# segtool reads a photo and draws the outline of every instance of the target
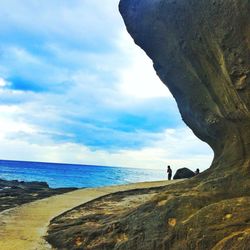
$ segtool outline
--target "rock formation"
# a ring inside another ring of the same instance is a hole
[[[71,249],[134,249],[138,250],[185,249],[208,250],[249,249],[250,243],[250,76],[249,64],[250,56],[249,52],[250,40],[250,0],[121,0],[119,7],[129,33],[134,39],[135,43],[143,49],[152,60],[156,71],[163,83],[167,85],[176,100],[184,122],[192,129],[196,136],[209,144],[214,151],[214,159],[210,169],[187,181],[162,188],[150,200],[139,206],[125,209],[121,212],[110,212],[104,202],[98,205],[105,211],[106,218],[98,219],[98,212],[92,213],[96,208],[81,215],[76,220],[69,215],[67,222],[72,228],[66,228],[61,216],[50,228],[50,242],[56,246],[68,246],[66,242],[56,242],[56,236],[69,230],[67,235],[73,237]],[[94,224],[96,228],[86,227]],[[91,203],[85,207],[91,207]]]
[[[250,29],[249,0],[230,0],[226,1],[220,0],[188,0],[184,1],[176,0],[121,0],[120,9],[129,32],[139,46],[144,49],[147,54],[153,61],[155,70],[163,82],[169,88],[176,100],[181,114],[184,121],[200,139],[208,143],[214,151],[215,155],[212,168],[235,168],[237,161],[242,167],[250,158],[250,75],[249,62]]]
[[[182,169],[178,169],[175,174],[173,178],[174,179],[181,179],[190,178],[195,176],[195,173],[191,170],[187,168],[180,168]]]
[[[61,194],[75,190],[77,189],[75,188],[55,188],[57,189],[50,188],[46,182],[39,182],[35,181],[31,182],[27,182],[15,180],[9,181],[0,179],[0,212],[4,210],[12,208],[22,204],[49,197],[55,195]]]

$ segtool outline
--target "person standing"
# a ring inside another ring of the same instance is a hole
[[[171,180],[172,176],[172,170],[170,166],[168,164],[167,170],[168,176],[168,180]]]
[[[197,168],[195,172],[195,175],[198,175],[200,172],[199,168]]]

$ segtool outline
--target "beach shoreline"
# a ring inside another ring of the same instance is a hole
[[[40,181],[30,181],[30,182],[14,180],[8,180],[0,179],[0,212],[5,210],[10,209],[23,204],[49,197],[55,195],[61,194],[72,191],[78,189],[73,187],[71,188],[53,188],[49,187],[48,183]]]
[[[50,245],[45,241],[44,237],[46,234],[48,226],[51,220],[60,215],[76,207],[88,202],[110,194],[132,190],[156,188],[179,182],[180,180],[176,181],[166,181],[146,182],[142,182],[130,184],[95,188],[89,188],[81,189],[39,200],[6,210],[0,213],[0,235],[1,239],[0,244],[0,249],[10,250],[19,249],[50,249]]]

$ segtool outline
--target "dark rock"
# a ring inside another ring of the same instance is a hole
[[[15,180],[11,181],[5,180],[0,179],[0,212],[6,209],[7,209],[26,203],[40,199],[49,197],[53,195],[61,194],[67,192],[75,190],[77,188],[60,188],[54,189],[50,188],[48,184],[45,182],[27,182]]]
[[[187,168],[180,168],[182,169],[178,169],[175,174],[173,178],[174,179],[181,179],[190,178],[196,175],[195,174],[195,173],[189,169]]]

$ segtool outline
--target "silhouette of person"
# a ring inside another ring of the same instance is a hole
[[[200,172],[199,168],[197,168],[195,172],[195,175],[198,175]]]
[[[168,180],[171,180],[172,176],[172,170],[170,166],[168,164],[167,170],[168,176]]]

